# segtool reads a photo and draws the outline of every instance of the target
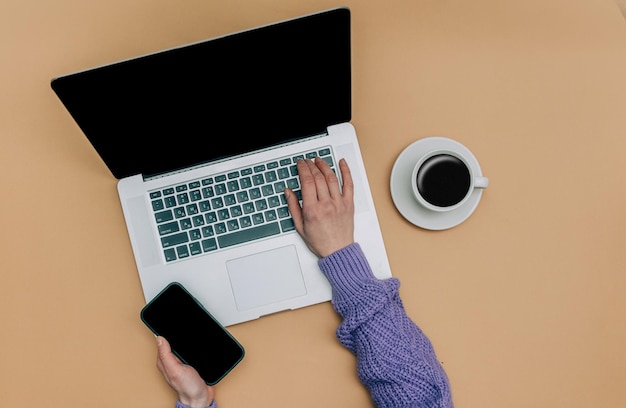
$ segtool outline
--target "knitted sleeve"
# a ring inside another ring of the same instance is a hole
[[[380,280],[375,277],[358,243],[347,247],[319,260],[319,266],[333,287],[332,304],[343,319],[336,333],[340,342],[356,355],[358,375],[361,381],[369,390],[372,398],[377,407],[453,408],[449,382],[446,373],[437,358],[430,341],[417,325],[407,316],[398,293],[399,281],[395,278]]]
[[[176,408],[191,408],[179,401],[177,401],[175,407]],[[215,400],[213,400],[213,402],[207,407],[205,408],[217,408],[217,404]]]

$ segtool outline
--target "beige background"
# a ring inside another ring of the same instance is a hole
[[[49,88],[49,80],[54,76],[335,6],[349,5],[353,16],[353,121],[360,139],[393,272],[402,282],[401,293],[409,313],[430,337],[450,377],[456,407],[626,407],[625,247],[626,241],[626,23],[614,0],[391,0],[387,1],[187,0],[129,0],[83,1],[4,0],[0,5],[0,274],[0,406],[172,407],[175,398],[155,368],[155,340],[137,317],[144,302],[116,191],[116,182]],[[356,378],[354,358],[333,338],[339,320],[328,303],[236,325],[230,329],[248,350],[245,360],[217,388],[220,407],[370,407],[372,402]],[[438,233],[422,230],[405,221],[392,205],[388,181],[395,158],[411,142],[434,134],[454,138],[473,150],[491,183],[474,215],[459,227]]]

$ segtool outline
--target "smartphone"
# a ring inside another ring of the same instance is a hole
[[[173,352],[179,357],[182,362],[195,368],[207,385],[214,385],[222,379],[243,359],[245,352],[243,347],[179,282],[173,282],[166,287],[140,311],[141,319],[153,333],[166,338],[170,344]]]

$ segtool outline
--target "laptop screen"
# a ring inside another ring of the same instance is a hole
[[[351,116],[350,15],[348,8],[338,8],[128,60],[53,79],[52,88],[116,178],[139,174],[147,176],[160,174],[322,133],[330,125],[349,121]]]

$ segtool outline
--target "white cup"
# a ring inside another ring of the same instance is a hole
[[[439,149],[428,152],[420,158],[414,167],[411,179],[413,194],[417,201],[424,207],[432,211],[441,212],[452,211],[462,206],[469,198],[475,188],[488,188],[489,181],[487,177],[476,174],[468,159],[462,154],[453,150]]]

